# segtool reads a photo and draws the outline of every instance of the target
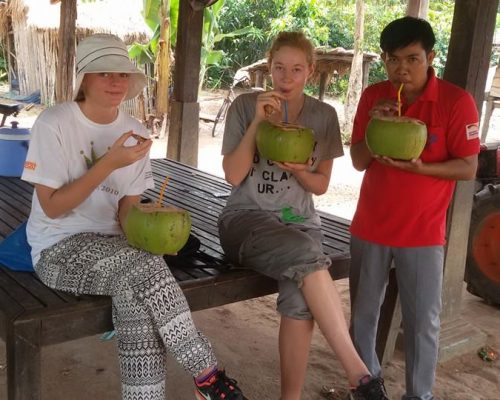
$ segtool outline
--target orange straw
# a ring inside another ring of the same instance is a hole
[[[405,84],[401,83],[399,89],[397,93],[398,109],[398,116],[401,116],[401,110],[402,106],[401,99],[401,93],[404,85]]]
[[[165,192],[168,182],[170,178],[171,177],[167,176],[166,177],[163,183],[161,188],[159,197],[157,201],[157,206],[160,207],[163,201],[164,192]]]

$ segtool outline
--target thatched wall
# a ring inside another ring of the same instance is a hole
[[[41,97],[41,103],[48,106],[55,103],[55,86],[58,45],[59,10],[60,4],[51,5],[49,0],[9,0],[6,6],[0,8],[0,21],[11,18],[16,64],[13,76],[17,76],[20,94],[27,95],[39,90]],[[102,4],[100,2],[91,4],[78,4],[79,9],[78,14],[76,35],[78,40],[93,33],[105,32],[118,34],[128,44],[135,42],[145,42],[149,39],[145,30],[141,28],[137,29],[137,18],[143,18],[134,14],[135,20],[129,19],[122,23],[117,22],[112,15],[103,15]],[[142,107],[131,102],[125,107],[139,117],[144,117],[138,112],[145,112]],[[0,32],[3,41],[7,40],[6,24],[1,24]],[[103,17],[107,22],[99,26]],[[121,8],[127,8],[124,3]],[[113,27],[112,33],[108,27]]]
[[[43,104],[49,105],[54,103],[55,87],[55,72],[57,57],[57,29],[53,28],[37,29],[39,28],[27,25],[27,17],[28,9],[22,0],[11,0],[8,4],[8,11],[10,15],[13,32],[16,66],[16,71],[11,72],[10,76],[17,76],[20,94],[27,95],[39,90],[41,93],[41,100]]]

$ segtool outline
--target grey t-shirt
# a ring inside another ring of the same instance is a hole
[[[295,221],[306,226],[320,226],[320,219],[316,213],[311,193],[306,191],[295,178],[292,173],[283,170],[269,160],[263,158],[256,152],[253,165],[248,175],[239,186],[233,188],[225,208],[222,213],[221,218],[235,210],[265,210],[274,212],[286,222]],[[311,128],[314,132],[316,143],[311,157],[313,162],[309,170],[314,171],[320,161],[332,159],[343,155],[343,150],[338,119],[335,109],[329,105],[306,95],[304,105],[296,124]],[[256,99],[259,93],[249,93],[238,96],[232,104],[227,114],[222,148],[222,155],[231,153],[238,145],[255,115]]]

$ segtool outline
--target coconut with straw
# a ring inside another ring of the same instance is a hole
[[[427,139],[427,129],[425,123],[417,119],[401,115],[402,105],[401,96],[404,84],[400,84],[397,95],[398,100],[398,116],[374,116],[367,125],[365,139],[368,148],[373,154],[399,160],[407,160],[418,159],[424,149]]]
[[[163,183],[158,200],[153,203],[141,203],[132,205],[126,216],[123,229],[128,242],[131,246],[139,248],[154,254],[163,255],[175,255],[186,243],[189,237],[191,226],[191,220],[189,212],[171,205],[163,205],[163,198],[170,177],[166,177]]]

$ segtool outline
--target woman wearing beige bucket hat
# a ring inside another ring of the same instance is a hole
[[[45,110],[38,118],[32,128],[32,137],[22,178],[34,184],[35,190],[27,231],[35,272],[48,287],[76,294],[111,296],[113,304],[113,320],[116,333],[121,374],[123,399],[165,400],[165,358],[168,351],[195,379],[195,396],[201,400],[240,400],[245,399],[235,382],[218,369],[216,359],[209,342],[194,325],[186,299],[163,258],[129,246],[122,232],[121,225],[129,207],[140,200],[141,193],[154,186],[148,154],[152,143],[145,128],[137,121],[119,109],[121,103],[138,95],[145,86],[146,76],[130,62],[125,44],[116,35],[98,34],[83,39],[78,45],[74,99]],[[141,135],[146,140],[135,140],[134,135]]]

